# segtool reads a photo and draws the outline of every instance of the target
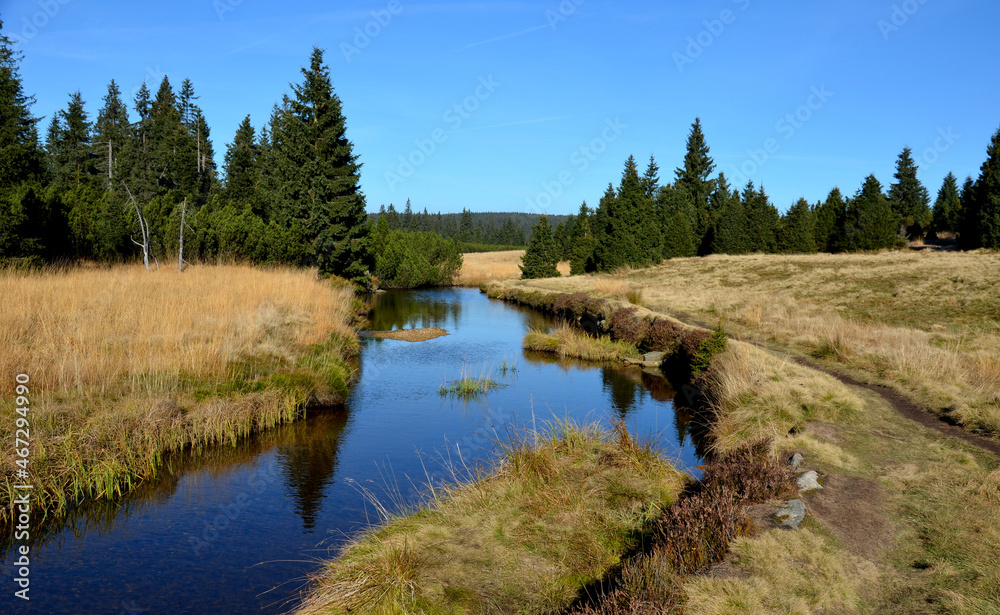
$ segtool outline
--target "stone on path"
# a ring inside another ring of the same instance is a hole
[[[787,528],[794,529],[798,527],[805,517],[806,505],[802,500],[796,499],[789,501],[773,515],[780,521],[782,526]]]
[[[797,485],[800,491],[819,490],[823,488],[818,481],[818,475],[816,471],[810,470],[799,476],[797,480]]]

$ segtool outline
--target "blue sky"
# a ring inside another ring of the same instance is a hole
[[[247,113],[258,130],[308,59],[313,44],[325,49],[335,89],[343,101],[349,135],[363,164],[362,185],[370,209],[411,199],[416,209],[572,213],[583,200],[594,206],[608,183],[618,183],[625,159],[634,153],[642,168],[653,153],[667,181],[681,162],[690,124],[699,115],[715,162],[733,183],[761,182],[780,211],[802,196],[815,203],[835,185],[852,195],[871,172],[889,189],[898,152],[909,144],[920,166],[920,178],[934,197],[946,172],[978,175],[990,136],[1000,127],[1000,36],[1000,2],[965,0],[847,1],[802,3],[725,0],[702,2],[606,2],[597,0],[460,2],[385,0],[332,3],[290,0],[179,0],[168,2],[58,0],[0,1],[4,29],[25,55],[21,70],[27,91],[38,97],[33,114],[47,118],[66,105],[70,92],[80,90],[93,119],[112,77],[130,100],[144,79],[153,91],[165,74],[175,86],[190,77],[211,128],[219,163],[241,120]]]

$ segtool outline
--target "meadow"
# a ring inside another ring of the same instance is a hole
[[[758,534],[735,539],[723,564],[681,580],[683,612],[709,614],[782,612],[991,613],[1000,595],[1000,569],[994,555],[1000,548],[1000,465],[995,454],[902,417],[889,390],[981,435],[996,434],[998,262],[997,254],[890,252],[873,254],[790,256],[715,256],[667,261],[655,267],[606,275],[498,283],[489,288],[490,295],[544,308],[569,292],[610,300],[609,311],[637,305],[640,317],[668,319],[681,326],[722,324],[735,337],[715,359],[702,385],[709,403],[711,453],[721,459],[750,444],[769,441],[772,458],[785,460],[793,451],[803,454],[808,468],[818,471],[823,490],[804,495],[808,516],[796,532],[774,528],[766,519],[778,503],[750,510],[760,526]],[[640,559],[625,564],[622,583],[654,600],[638,608],[628,601],[604,600],[584,613],[672,612],[664,588],[677,581],[657,559]]]
[[[141,482],[156,477],[165,454],[217,444],[232,444],[245,435],[300,417],[308,405],[342,403],[354,372],[349,360],[358,353],[358,341],[351,323],[356,305],[352,288],[315,280],[313,272],[290,269],[265,269],[237,266],[193,267],[182,273],[166,269],[150,272],[139,265],[53,269],[29,273],[0,271],[0,346],[13,351],[0,354],[0,399],[6,409],[14,408],[15,374],[25,374],[29,379],[31,445],[28,470],[45,514],[59,516],[81,499],[119,496]],[[0,457],[5,470],[0,499],[0,522],[9,522],[16,453],[7,447]],[[13,440],[13,420],[0,424],[0,439]]]

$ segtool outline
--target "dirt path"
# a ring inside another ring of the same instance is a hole
[[[835,378],[849,386],[862,388],[877,394],[902,416],[930,429],[935,430],[946,436],[954,437],[1000,457],[1000,441],[970,433],[959,426],[948,423],[937,417],[928,409],[921,406],[898,391],[886,386],[864,382],[807,358],[791,353],[786,349],[780,348],[776,349],[754,341],[738,338],[730,334],[731,339],[751,344],[769,352],[779,351],[782,355],[801,365],[822,372]],[[712,330],[712,325],[701,321],[686,313],[659,310],[684,323]]]

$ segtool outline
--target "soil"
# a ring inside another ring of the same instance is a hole
[[[369,336],[385,339],[402,340],[400,341],[415,342],[424,341],[447,335],[447,331],[443,329],[435,327],[429,328],[405,329],[391,331],[373,332],[369,332]]]

